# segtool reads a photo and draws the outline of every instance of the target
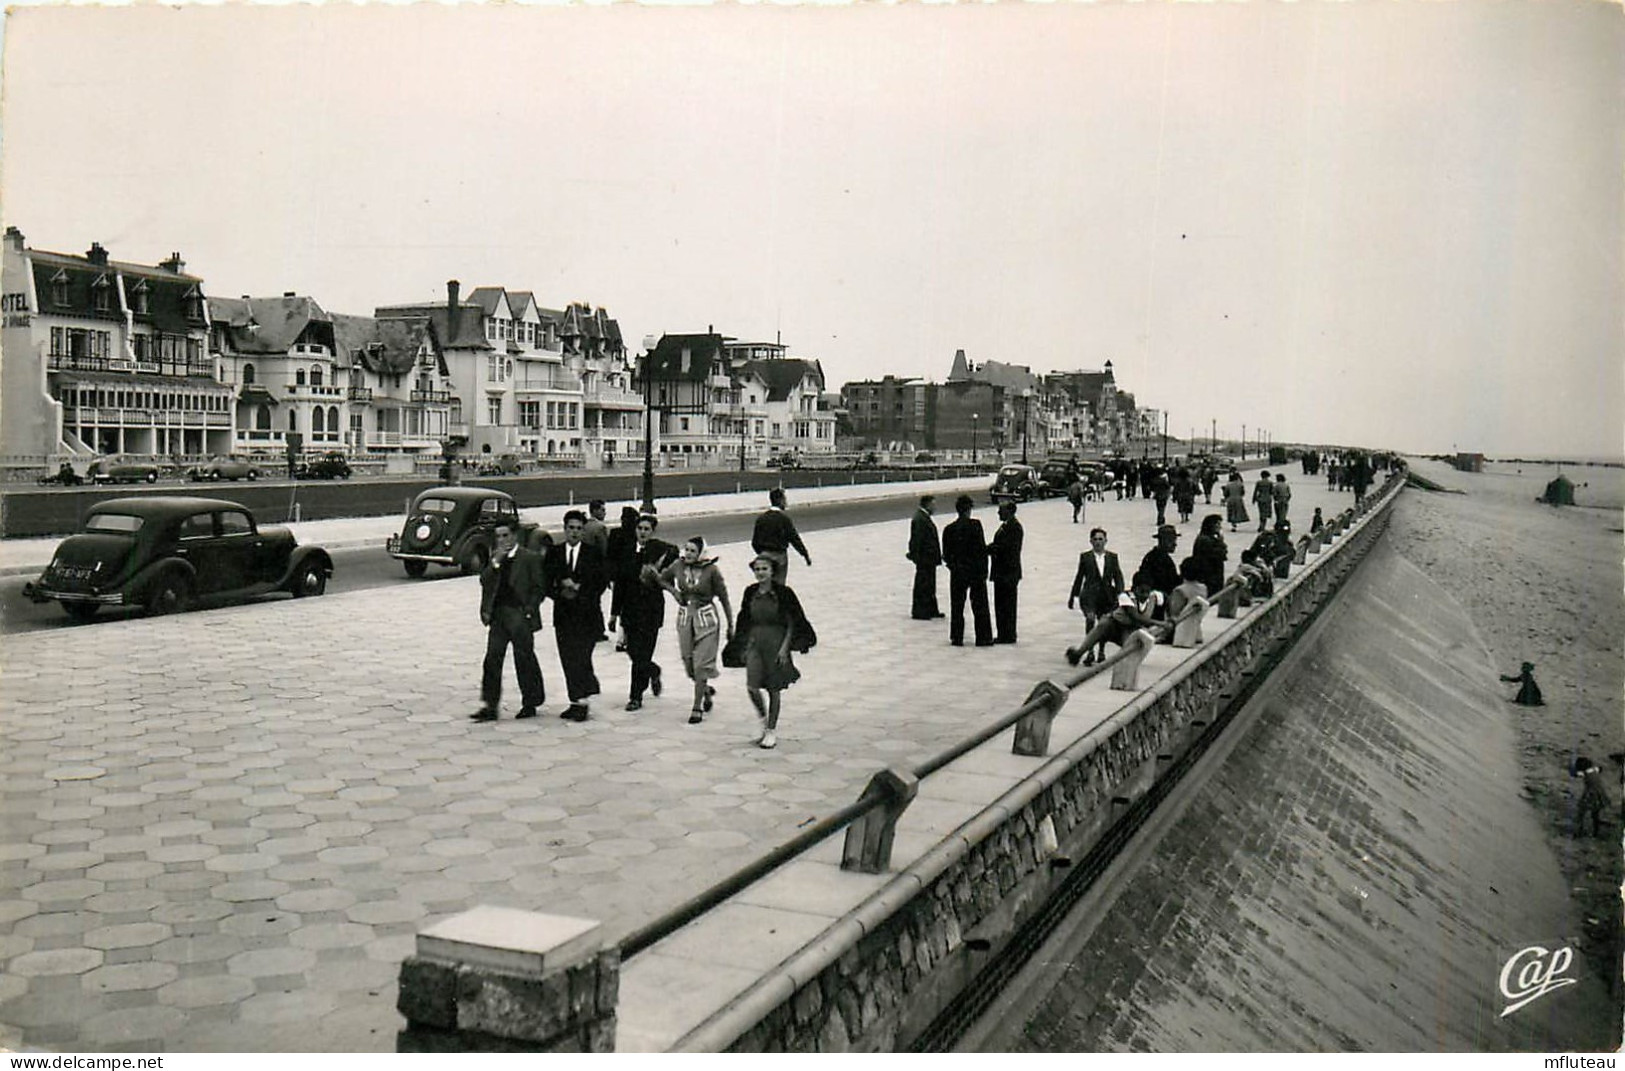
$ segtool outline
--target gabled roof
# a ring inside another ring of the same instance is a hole
[[[505,309],[511,313],[511,309],[506,300],[507,295],[503,287],[479,287],[471,291],[462,303],[478,305],[486,316],[494,316],[501,310]]]
[[[335,344],[334,349],[338,364],[345,367],[364,363],[363,353],[378,346],[377,321],[371,317],[336,313],[332,317]]]
[[[947,380],[951,382],[970,380],[969,366],[964,349],[958,349],[956,353]]]
[[[382,306],[375,310],[375,316],[381,323],[385,321],[412,321],[425,322],[433,332],[438,350],[458,348],[465,349],[488,350],[493,348],[484,336],[480,306],[460,302],[455,330],[450,323],[446,304],[423,304]]]
[[[723,350],[723,337],[714,333],[663,335],[649,359],[650,371],[656,381],[705,381],[716,372],[727,373],[727,364]]]
[[[972,377],[976,380],[993,384],[1017,392],[1029,388],[1038,389],[1040,380],[1025,366],[1006,364],[992,360],[981,362]]]
[[[742,369],[743,373],[756,375],[767,384],[769,392],[767,400],[774,402],[786,400],[792,390],[799,386],[809,374],[814,377],[816,385],[815,389],[821,392],[824,385],[823,373],[818,362],[795,358],[757,359],[746,362]]]
[[[226,320],[224,336],[230,351],[240,354],[284,354],[303,337],[335,348],[332,319],[313,298],[301,296],[283,296],[272,298],[223,299],[211,302],[211,311],[218,307]]]
[[[123,313],[115,292],[116,272],[109,266],[94,264],[82,258],[30,251],[36,291],[41,313],[98,319],[121,320]],[[106,296],[107,308],[98,310],[96,306],[98,291]],[[66,298],[65,303],[54,300],[59,293]]]
[[[515,320],[523,319],[527,310],[537,308],[532,292],[508,292],[507,296],[511,313]]]

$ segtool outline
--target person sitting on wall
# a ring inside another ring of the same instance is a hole
[[[1095,649],[1108,641],[1120,647],[1137,630],[1146,629],[1156,631],[1168,628],[1154,619],[1153,614],[1164,606],[1164,596],[1155,587],[1151,578],[1143,573],[1136,573],[1130,590],[1119,595],[1117,607],[1090,630],[1079,646],[1067,648],[1065,655],[1070,665],[1093,665],[1096,660]]]

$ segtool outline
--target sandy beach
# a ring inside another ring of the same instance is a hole
[[[1609,756],[1625,750],[1625,663],[1620,656],[1625,630],[1625,566],[1622,562],[1622,531],[1625,527],[1625,470],[1598,466],[1567,467],[1562,471],[1575,485],[1575,508],[1553,508],[1535,501],[1558,470],[1552,466],[1506,463],[1489,464],[1483,473],[1462,473],[1442,463],[1412,460],[1413,471],[1463,495],[1411,490],[1400,498],[1388,536],[1394,548],[1450,590],[1467,612],[1503,673],[1516,674],[1522,661],[1532,662],[1547,705],[1540,708],[1506,707],[1517,724],[1524,795],[1540,814],[1586,923],[1581,952],[1587,963],[1617,983],[1620,958],[1621,827],[1619,766]],[[1575,755],[1589,756],[1607,772],[1615,803],[1601,838],[1576,839],[1570,834],[1581,783],[1567,774]],[[1509,701],[1516,686],[1505,685]]]

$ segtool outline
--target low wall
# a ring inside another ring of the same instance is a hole
[[[1246,693],[1328,600],[1386,527],[1389,510],[1404,481],[1392,479],[1362,509],[1331,519],[1340,536],[1278,584],[1276,596],[1260,604],[1146,690],[1033,770],[795,952],[686,1032],[660,1046],[673,1051],[893,1051],[929,1041],[928,1030],[985,966],[1048,904],[1073,867],[1123,833],[1122,818],[1133,808],[1151,806],[1212,735],[1233,700]],[[622,999],[618,1024],[628,1035],[657,1036]],[[408,972],[403,967],[401,1009],[411,1020]],[[622,965],[622,976],[639,968],[636,956]],[[600,1007],[593,1012],[602,1021],[615,1011]],[[401,1044],[406,1048],[417,1024],[410,1024]]]

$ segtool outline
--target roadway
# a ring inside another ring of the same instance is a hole
[[[381,587],[432,582],[436,579],[458,575],[454,570],[435,568],[422,580],[407,579],[399,562],[385,555],[380,541],[378,546],[333,549],[334,573],[325,597],[331,598]],[[795,504],[792,512],[803,534],[908,517],[917,498],[912,493],[862,501]],[[0,579],[0,635],[12,635],[46,629],[81,627],[70,620],[56,603],[34,604],[22,595],[23,585],[34,576],[19,575]],[[748,542],[758,508],[694,518],[675,517],[663,529],[660,536],[675,544],[693,534],[701,534],[711,543]],[[138,617],[142,612],[138,608],[105,608],[90,625],[103,621]],[[220,600],[203,603],[203,610],[224,605]],[[285,593],[262,596],[267,600],[288,599]],[[952,516],[951,509],[939,508],[939,512]],[[567,506],[556,507],[561,516]],[[819,559],[813,546],[815,562]]]

